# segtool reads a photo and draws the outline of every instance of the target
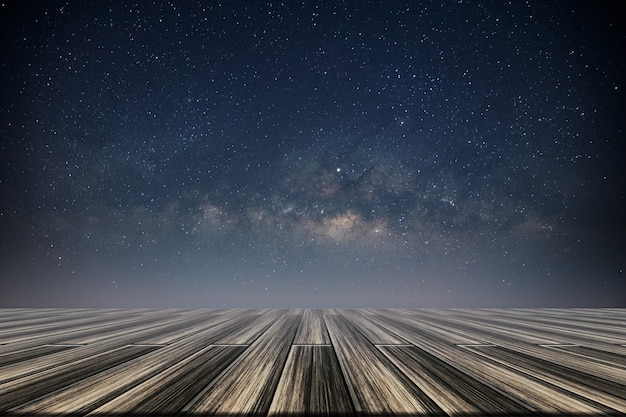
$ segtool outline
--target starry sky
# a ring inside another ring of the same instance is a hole
[[[617,1],[294,1],[2,1],[0,12],[0,307],[101,307],[206,308],[229,307],[626,307],[626,144],[626,27],[624,3]]]

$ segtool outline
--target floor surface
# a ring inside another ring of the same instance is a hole
[[[620,415],[626,412],[626,309],[588,309],[402,310],[244,310],[0,309],[0,415],[199,415],[451,415]]]

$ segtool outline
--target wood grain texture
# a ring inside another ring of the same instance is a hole
[[[346,317],[339,315],[326,315],[326,321],[332,343],[335,348],[340,366],[346,379],[349,391],[356,411],[368,414],[383,414],[397,412],[411,414],[420,414],[438,412],[442,411],[431,398],[427,397],[406,375],[396,371],[396,367],[370,342],[357,329]]]
[[[202,391],[182,410],[188,413],[214,413],[253,414],[251,415],[267,414],[287,357],[300,321],[299,316],[286,313],[278,317],[275,321],[249,348],[245,350],[237,361],[214,380]]]
[[[284,370],[269,410],[269,415],[294,414],[304,414],[314,412],[319,415],[354,414],[355,411],[335,354],[331,346],[295,345],[291,350]]]
[[[404,373],[431,398],[436,402],[438,406],[448,414],[461,413],[474,414],[494,414],[510,412],[522,413],[530,411],[513,399],[456,368],[451,364],[416,347],[396,346],[384,346],[379,349]]]
[[[323,313],[322,310],[317,309],[315,310],[305,310],[303,314],[302,320],[295,338],[294,344],[299,345],[330,345],[330,340],[323,317]]]
[[[529,413],[558,416],[570,413],[580,416],[626,415],[626,309],[569,309],[339,310],[209,309],[205,310],[103,309],[0,309],[0,415],[66,416],[179,415],[393,415],[522,415]]]

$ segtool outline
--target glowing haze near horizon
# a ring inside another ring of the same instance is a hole
[[[0,307],[620,307],[626,307],[625,263],[625,47],[623,9],[619,2],[459,2],[339,1],[269,2],[223,1],[5,2],[1,5],[0,128]]]

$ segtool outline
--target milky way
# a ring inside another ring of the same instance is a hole
[[[395,2],[377,1],[231,2],[41,2],[25,5],[10,1],[1,5],[0,192],[0,307],[625,307],[626,228],[625,109],[626,40],[621,2],[512,2]]]

